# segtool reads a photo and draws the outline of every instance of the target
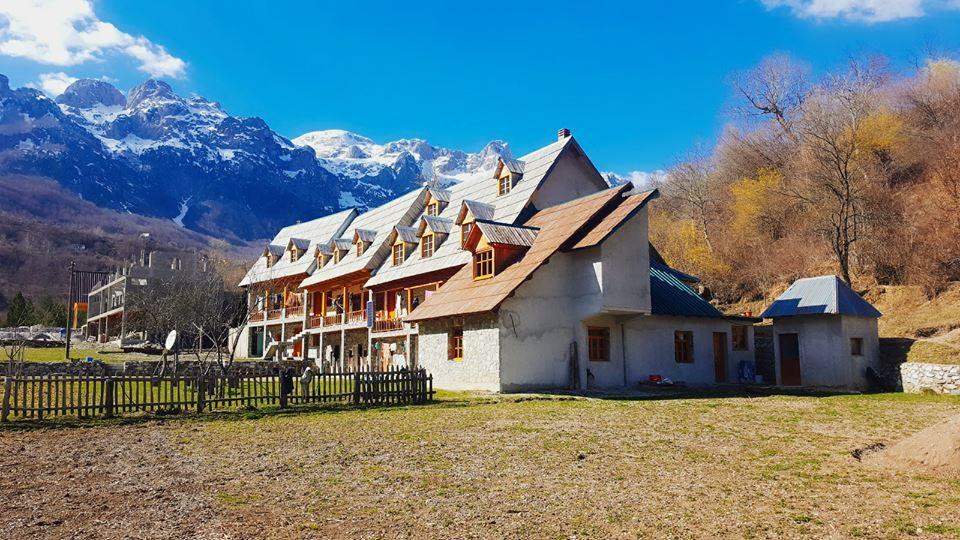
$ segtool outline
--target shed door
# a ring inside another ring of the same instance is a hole
[[[715,382],[720,383],[726,382],[727,360],[727,334],[723,332],[713,332],[713,347],[715,370]]]
[[[797,386],[801,385],[800,359],[798,334],[794,333],[778,334],[779,343],[780,357],[781,384],[787,386]]]

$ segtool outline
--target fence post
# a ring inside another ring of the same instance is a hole
[[[361,394],[360,389],[361,379],[360,372],[356,371],[354,374],[353,399],[354,404],[360,404]]]
[[[10,410],[10,404],[12,385],[12,380],[9,376],[4,378],[4,393],[2,405],[2,411],[0,411],[0,421],[7,422]]]
[[[110,418],[114,416],[114,378],[107,378],[105,382],[105,417]]]
[[[279,406],[282,410],[288,407],[288,398],[292,379],[286,371],[282,371],[280,375],[280,391]]]
[[[197,375],[197,412],[198,414],[203,412],[205,404],[205,378],[201,375]]]

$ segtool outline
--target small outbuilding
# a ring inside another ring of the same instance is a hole
[[[786,386],[805,386],[863,390],[869,386],[869,367],[875,372],[880,366],[878,319],[882,314],[835,275],[798,279],[760,315],[773,320],[776,383]]]

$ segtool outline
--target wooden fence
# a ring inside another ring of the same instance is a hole
[[[291,373],[271,375],[238,372],[227,374],[190,377],[110,376],[87,376],[59,375],[8,377],[3,382],[0,421],[7,421],[10,417],[40,419],[59,416],[106,417],[138,412],[173,413],[188,411],[218,410],[275,406],[286,408],[292,404],[327,403],[367,404],[371,405],[424,403],[433,399],[433,377],[424,370],[391,369],[386,371],[334,371],[314,374],[309,381]]]

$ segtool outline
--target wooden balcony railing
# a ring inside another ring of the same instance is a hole
[[[362,309],[360,310],[352,311],[347,314],[347,324],[351,324],[362,323],[366,321],[366,309]]]
[[[298,306],[286,307],[286,317],[302,317],[304,314],[304,308],[303,304]]]
[[[323,317],[319,315],[311,315],[308,321],[308,328],[317,328],[321,326],[323,321]]]
[[[258,312],[253,312],[251,313],[249,318],[250,322],[259,322],[264,320],[265,315],[263,311],[256,311]]]
[[[403,329],[403,323],[402,319],[393,318],[389,319],[376,320],[374,323],[373,332],[389,332]]]
[[[268,320],[279,319],[282,317],[283,310],[281,309],[272,309],[267,311],[267,318]]]
[[[332,315],[328,315],[323,317],[323,326],[332,326],[341,324],[342,320],[342,314],[334,314]]]

